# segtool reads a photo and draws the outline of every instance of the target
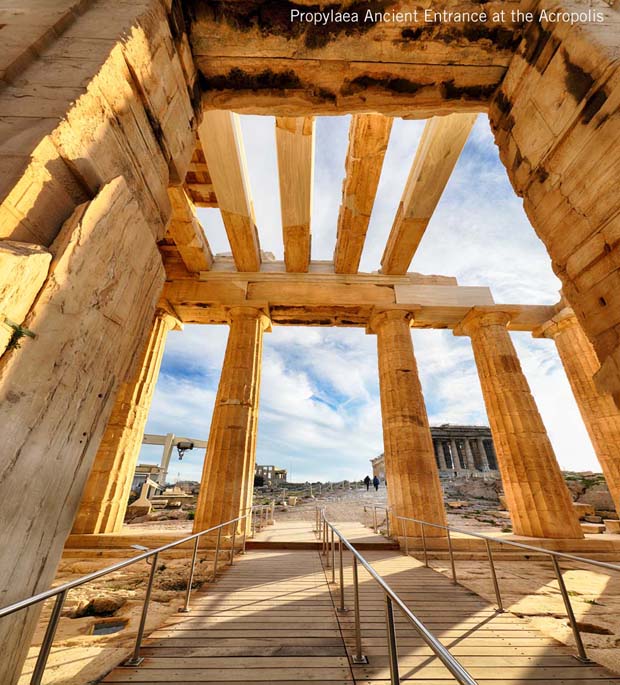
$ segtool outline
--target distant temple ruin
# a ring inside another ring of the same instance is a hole
[[[465,474],[498,473],[497,461],[490,427],[443,424],[439,426],[430,426],[435,455],[435,461],[441,475],[454,474]],[[373,474],[385,480],[385,462],[383,453],[371,460]]]

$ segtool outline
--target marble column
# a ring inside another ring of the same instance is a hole
[[[474,456],[472,451],[470,442],[469,438],[464,438],[464,448],[466,460],[466,466],[468,470],[472,471],[476,471]]]
[[[492,308],[474,307],[455,330],[455,335],[470,335],[505,492],[515,534],[519,535],[554,538],[582,538],[583,534],[572,505],[572,501],[538,410],[506,327],[511,315]]]
[[[396,514],[445,525],[446,520],[441,486],[433,450],[433,444],[411,337],[409,312],[399,310],[390,310],[376,313],[370,320],[368,332],[377,334],[379,374],[388,501]],[[428,528],[426,532],[430,536],[443,536],[444,530]],[[409,524],[408,535],[419,535],[419,525]]]
[[[437,458],[439,465],[439,469],[442,471],[446,471],[448,470],[443,449],[443,445],[442,445],[441,441],[434,441],[434,447]]]
[[[483,439],[481,438],[477,438],[477,443],[481,461],[482,469],[484,471],[490,471],[490,466]]]
[[[452,457],[453,464],[453,468],[457,471],[463,471],[463,469],[456,441],[455,439],[450,439],[450,449]]]
[[[117,394],[114,406],[87,482],[73,526],[72,534],[93,534],[119,532],[122,526],[148,415],[161,364],[167,335],[169,331],[181,324],[164,310],[157,310],[150,334],[131,381],[122,384]]]
[[[620,515],[620,411],[611,396],[600,392],[595,385],[593,378],[600,366],[594,349],[577,320],[571,308],[565,308],[549,321],[532,333],[536,337],[546,337],[554,340],[582,417],[614,502],[616,510]]]
[[[268,317],[260,310],[252,307],[240,306],[230,310],[230,328],[220,381],[216,398],[194,522],[194,531],[198,532],[239,516],[251,506],[252,502],[262,351],[263,334],[270,324]],[[249,531],[249,520],[245,528]],[[240,523],[238,530],[243,530]]]

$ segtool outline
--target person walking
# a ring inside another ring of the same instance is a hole
[[[374,476],[373,481],[373,485],[375,489],[375,491],[378,491],[379,486],[380,482],[378,477],[376,476]]]
[[[364,482],[366,486],[366,489],[368,492],[371,481],[370,477],[367,474],[363,481]]]

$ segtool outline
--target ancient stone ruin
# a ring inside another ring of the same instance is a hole
[[[294,3],[240,0],[26,0],[0,8],[0,232],[0,312],[4,320],[0,372],[2,463],[0,482],[0,596],[3,606],[50,587],[68,533],[119,531],[168,331],[190,322],[231,326],[202,479],[228,485],[201,491],[195,521],[196,531],[234,517],[251,504],[263,334],[276,325],[354,326],[376,336],[387,477],[395,513],[441,523],[445,516],[437,465],[409,329],[446,328],[471,340],[514,531],[527,536],[576,539],[583,535],[548,437],[511,340],[510,331],[527,331],[555,342],[616,505],[620,511],[620,275],[618,268],[620,141],[620,15],[617,2],[566,0],[493,0],[484,4],[488,20],[397,23],[380,18],[397,7],[391,0],[369,1],[375,20],[320,24],[289,20]],[[488,287],[461,287],[452,276],[409,273],[410,264],[478,113],[488,115],[509,178],[563,285],[558,306],[496,303]],[[352,113],[345,178],[332,262],[311,259],[311,214],[314,116]],[[285,261],[266,261],[255,220],[237,114],[275,115]],[[377,273],[357,272],[393,117],[428,119]],[[35,608],[0,621],[0,681],[15,684],[38,617]],[[232,248],[232,259],[214,257],[194,208],[218,207]],[[462,11],[479,11],[482,5],[464,1]],[[450,10],[451,2],[439,0],[434,11]],[[581,18],[587,9],[604,20]],[[344,11],[361,3],[341,3]],[[496,22],[489,15],[506,10]]]

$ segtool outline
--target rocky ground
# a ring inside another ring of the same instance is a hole
[[[382,485],[376,493],[371,485],[369,493],[362,485],[355,484],[330,490],[328,486],[313,485],[311,497],[309,484],[289,485],[284,493],[281,487],[273,492],[266,488],[256,489],[254,502],[268,504],[275,500],[277,513],[282,517],[293,520],[312,520],[316,505],[326,506],[330,517],[334,520],[350,520],[368,522],[371,503],[387,504],[386,488]],[[505,506],[500,479],[496,477],[474,477],[461,476],[441,479],[451,523],[467,528],[480,526],[502,532],[512,532],[511,521]],[[601,474],[566,472],[565,478],[574,501],[583,506],[582,520],[595,524],[601,524],[604,519],[618,519],[608,488]],[[190,530],[195,503],[189,502],[177,507],[172,497],[171,503],[175,507],[154,509],[151,513],[133,519],[129,525],[132,530]],[[288,503],[291,496],[296,497],[297,501],[293,507]]]

